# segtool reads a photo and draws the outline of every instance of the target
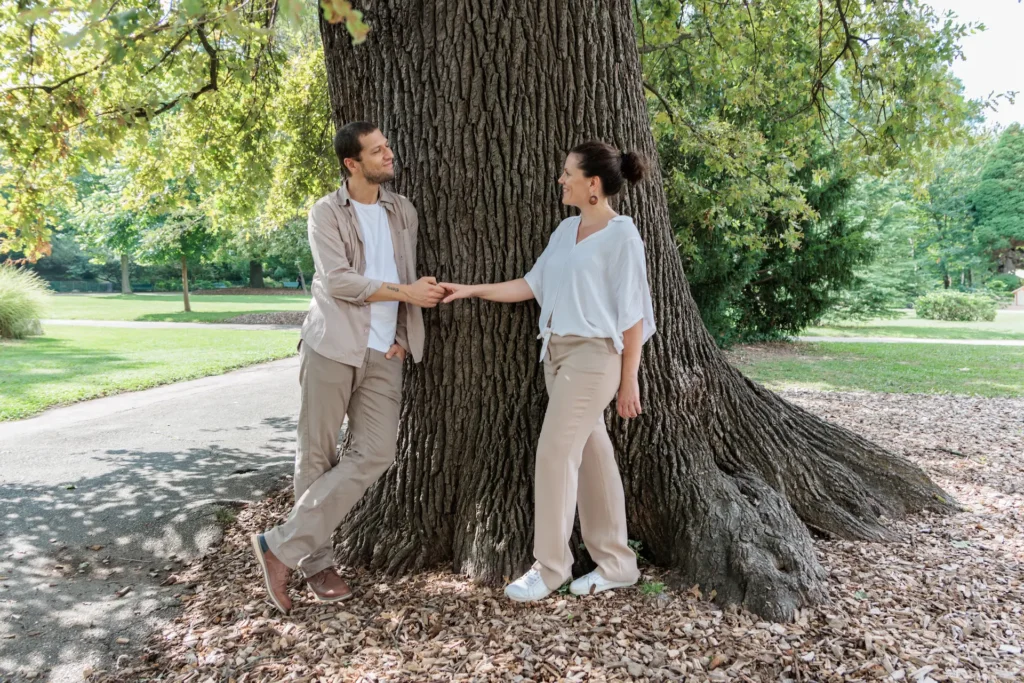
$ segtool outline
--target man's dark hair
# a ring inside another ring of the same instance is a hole
[[[342,126],[336,133],[334,139],[334,148],[340,164],[342,177],[348,177],[348,171],[344,164],[344,159],[349,158],[360,160],[362,149],[361,137],[378,130],[378,126],[372,123],[364,121],[355,121]]]

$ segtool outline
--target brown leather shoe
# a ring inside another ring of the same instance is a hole
[[[313,593],[317,601],[324,602],[339,602],[347,600],[353,597],[353,593],[347,584],[337,573],[333,567],[329,567],[308,578],[307,584]]]
[[[258,562],[261,568],[269,600],[277,609],[286,614],[291,610],[292,603],[288,595],[287,586],[291,570],[272,553],[266,543],[262,534],[253,534],[250,539]]]

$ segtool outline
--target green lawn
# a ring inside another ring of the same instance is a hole
[[[918,319],[913,311],[906,312],[903,317],[892,320],[877,319],[863,323],[846,323],[842,325],[809,328],[800,334],[807,336],[875,337],[879,336],[958,339],[1013,339],[1024,340],[1024,311],[1015,311],[1000,310],[994,322],[952,322]]]
[[[836,343],[780,344],[738,348],[729,354],[731,361],[747,375],[773,389],[796,388],[831,390],[858,390],[892,393],[941,393],[975,395],[990,397],[1024,397],[1024,347],[997,347],[911,343]]]
[[[295,353],[298,334],[292,331],[261,331],[188,329],[182,330],[159,329],[155,330],[66,326],[50,326],[44,336],[18,341],[0,341],[0,421],[24,418],[50,407],[102,396],[222,373],[231,369],[289,356]]]
[[[51,319],[92,320],[164,321],[175,322],[216,322],[247,313],[282,311],[303,311],[308,309],[310,298],[303,295],[198,295],[190,297],[192,313],[184,313],[182,294],[143,294],[121,295],[87,294],[65,294],[53,296],[46,317]]]

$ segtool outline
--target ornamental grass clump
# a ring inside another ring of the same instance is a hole
[[[0,338],[9,339],[21,339],[28,336],[42,333],[40,321],[45,310],[50,296],[50,290],[46,282],[35,273],[29,270],[8,265],[0,266]]]

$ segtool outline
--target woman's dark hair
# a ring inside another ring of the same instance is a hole
[[[356,160],[361,160],[362,145],[361,137],[377,131],[379,127],[372,123],[364,121],[355,121],[347,124],[337,130],[334,139],[334,148],[340,164],[343,177],[347,177],[348,171],[344,164],[345,158],[352,158]]]
[[[578,164],[586,177],[597,177],[601,178],[603,193],[608,196],[613,196],[619,193],[625,181],[635,185],[647,175],[647,160],[636,152],[622,152],[607,143],[596,141],[588,141],[573,148],[570,154],[575,154],[579,160]]]

